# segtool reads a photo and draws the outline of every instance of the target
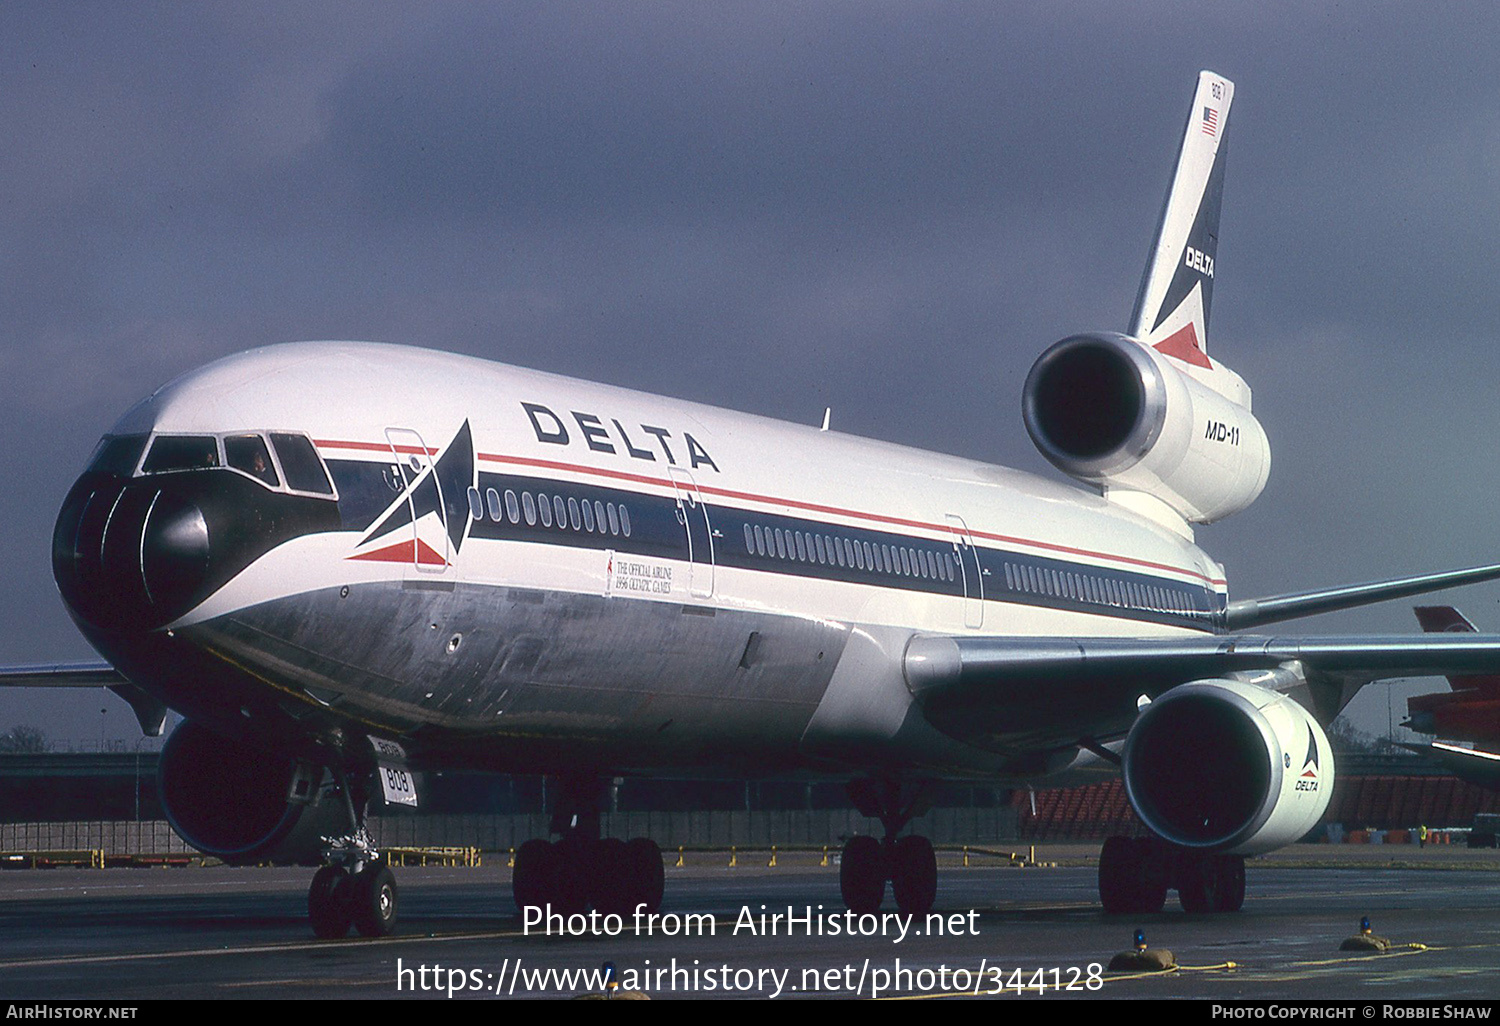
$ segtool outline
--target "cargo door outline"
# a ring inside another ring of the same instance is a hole
[[[964,590],[964,623],[967,628],[978,628],[983,626],[984,609],[983,605],[984,593],[982,574],[977,551],[966,523],[961,516],[949,512],[945,517],[949,526],[954,553],[958,561]]]
[[[704,598],[711,596],[714,588],[715,558],[712,526],[701,493],[691,472],[680,467],[669,467],[668,474],[674,489],[677,518],[684,528],[688,547],[689,589],[692,596]]]
[[[420,433],[410,428],[386,427],[385,432],[395,465],[400,473],[411,522],[412,554],[412,568],[423,574],[444,574],[451,564],[450,542],[447,530],[446,511],[432,449],[428,448]],[[442,565],[423,564],[420,558],[421,540],[415,501],[418,483],[423,481],[424,474],[429,478],[438,495],[436,512],[441,525],[441,548],[436,551],[442,559]]]

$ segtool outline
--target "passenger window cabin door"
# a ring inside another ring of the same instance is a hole
[[[696,597],[710,597],[714,588],[715,558],[712,526],[701,493],[691,472],[680,467],[670,467],[668,471],[675,493],[677,519],[684,529],[688,548],[690,594]]]
[[[978,628],[983,626],[984,609],[983,605],[984,593],[981,569],[978,558],[978,553],[967,525],[961,516],[949,513],[945,515],[950,530],[954,554],[959,566],[964,592],[964,623],[967,628]]]
[[[412,567],[420,573],[436,575],[445,573],[451,564],[449,536],[446,527],[446,514],[440,482],[434,468],[433,450],[428,447],[420,433],[410,428],[388,427],[385,432],[395,465],[401,476],[405,499],[411,519]]]

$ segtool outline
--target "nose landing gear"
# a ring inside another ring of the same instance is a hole
[[[343,938],[352,928],[365,937],[387,936],[394,930],[398,911],[398,891],[393,872],[379,862],[379,854],[366,827],[368,789],[360,787],[357,794],[352,791],[349,781],[341,779],[340,784],[356,829],[346,837],[324,838],[326,864],[315,873],[308,894],[308,914],[315,936],[325,939]]]

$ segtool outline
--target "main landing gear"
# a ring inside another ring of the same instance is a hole
[[[308,894],[308,913],[315,935],[321,939],[344,938],[352,925],[362,936],[377,937],[390,934],[396,922],[398,906],[398,892],[393,872],[379,862],[379,855],[366,828],[368,793],[364,787],[352,788],[348,780],[340,780],[341,790],[350,808],[350,818],[357,825],[349,836],[326,839],[325,864],[314,876]]]
[[[524,842],[516,852],[513,874],[513,895],[518,908],[551,906],[553,911],[564,915],[584,912],[591,907],[602,913],[630,916],[643,906],[643,915],[659,911],[664,896],[664,871],[660,848],[650,838],[600,838],[600,782],[594,778],[563,779],[551,820],[551,832],[560,836],[556,842],[535,839]]]
[[[1204,853],[1178,847],[1156,838],[1130,838],[1115,836],[1107,839],[1101,852],[1098,877],[1099,894],[1106,914],[1137,914],[1161,912],[1169,889],[1177,889],[1183,910],[1193,913],[1233,912],[1241,909],[1245,895],[1245,870],[1243,856]]]
[[[857,915],[878,912],[889,881],[899,912],[925,917],[935,904],[937,881],[936,853],[928,838],[917,835],[897,836],[907,823],[927,810],[929,787],[920,784],[904,802],[900,786],[890,781],[861,780],[850,784],[848,789],[851,800],[862,815],[880,820],[886,836],[881,841],[869,836],[854,836],[847,841],[841,855],[840,886],[846,907]]]

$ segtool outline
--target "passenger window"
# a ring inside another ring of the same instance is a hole
[[[795,531],[795,538],[798,561],[807,562],[807,552],[804,537],[802,531]]]
[[[520,510],[516,493],[512,490],[508,489],[505,493],[505,509],[508,520],[513,524],[518,524],[520,520]]]
[[[593,532],[595,528],[595,522],[591,502],[585,499],[581,504],[581,509],[584,529],[589,532]]]
[[[273,432],[270,437],[285,476],[287,485],[291,490],[327,495],[331,495],[333,490],[321,460],[309,439],[302,435]]]
[[[485,497],[489,513],[490,519],[496,522],[501,522],[503,515],[503,509],[500,495],[497,489],[491,487],[486,490]]]
[[[619,508],[619,513],[621,524],[621,532],[623,536],[628,537],[631,535],[631,523],[627,507],[622,504]]]
[[[219,466],[217,439],[211,436],[159,436],[155,440],[142,468],[143,472],[149,474],[212,468]]]
[[[537,519],[537,513],[535,503],[532,494],[528,491],[522,493],[521,498],[524,517],[528,526],[535,526]]]
[[[568,497],[567,504],[569,520],[573,530],[577,531],[581,528],[582,524],[580,517],[580,512],[577,500],[573,497]]]
[[[551,501],[548,495],[544,493],[538,493],[538,500],[539,513],[542,526],[550,528],[553,522]]]
[[[606,508],[608,516],[609,528],[611,535],[619,535],[619,521],[615,504],[612,502],[607,504]]]
[[[567,516],[564,498],[558,495],[553,495],[552,500],[556,524],[559,529],[566,529],[567,525]]]
[[[272,488],[278,487],[280,483],[264,438],[257,434],[227,436],[224,440],[225,459],[228,466],[246,473]]]
[[[485,514],[483,498],[478,488],[470,485],[466,492],[471,518],[475,520],[482,520]]]
[[[754,526],[755,549],[757,554],[761,556],[766,556],[766,546],[763,528],[758,524]]]
[[[604,506],[602,502],[598,500],[594,500],[593,505],[598,533],[603,534],[607,532],[606,516]]]
[[[744,526],[744,534],[747,552],[754,555],[754,538],[751,525],[747,523]]]

